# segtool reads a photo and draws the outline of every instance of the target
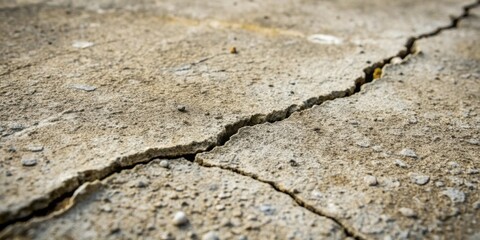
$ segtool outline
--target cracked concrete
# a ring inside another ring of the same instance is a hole
[[[140,165],[131,170],[114,175],[100,182],[96,182],[84,187],[81,196],[76,198],[77,204],[72,208],[62,213],[6,231],[2,237],[18,237],[42,239],[71,239],[79,236],[83,239],[176,239],[203,238],[214,233],[226,239],[276,239],[281,238],[304,239],[315,239],[319,237],[333,239],[344,239],[345,235],[342,228],[329,219],[318,216],[302,208],[284,194],[272,191],[269,185],[223,170],[203,168],[183,159],[170,160],[168,168],[163,167],[160,160],[153,161],[147,165]],[[178,211],[186,215],[187,222],[173,220]]]
[[[478,238],[480,226],[478,179],[480,153],[477,141],[480,135],[478,106],[480,102],[479,42],[480,12],[477,8],[473,17],[460,23],[460,27],[417,42],[420,52],[403,63],[385,67],[383,78],[366,85],[360,93],[350,97],[330,101],[303,112],[295,113],[285,121],[243,128],[223,146],[197,156],[196,161],[203,165],[229,169],[274,185],[320,211],[325,215],[336,219],[358,236],[366,238],[411,239],[435,238],[458,239]]]
[[[393,54],[401,50],[406,37],[447,24],[449,14],[459,14],[462,3],[447,1],[435,4],[439,10],[434,13],[427,11],[430,6],[421,4],[415,11],[404,12],[399,2],[395,30],[386,24],[367,33],[357,27],[370,24],[386,13],[383,8],[390,7],[374,2],[369,9],[358,8],[356,4],[325,5],[326,9],[337,7],[322,17],[329,21],[316,22],[310,4],[300,5],[297,15],[303,14],[313,20],[297,28],[285,25],[290,19],[268,7],[262,14],[276,19],[274,27],[257,21],[260,16],[248,7],[234,7],[245,17],[238,20],[240,27],[234,28],[228,23],[230,14],[213,16],[217,24],[181,11],[178,16],[167,15],[169,9],[161,4],[150,12],[116,9],[89,11],[63,6],[62,1],[46,4],[28,5],[2,11],[4,35],[2,41],[2,66],[8,74],[2,75],[2,169],[1,218],[2,222],[29,215],[32,211],[46,207],[51,200],[78,187],[81,183],[108,175],[116,168],[131,165],[157,156],[168,157],[194,153],[212,147],[229,132],[241,126],[281,118],[296,108],[315,101],[344,95],[354,87],[354,81],[361,77],[362,70],[374,61]],[[279,29],[290,29],[308,34],[333,32],[345,42],[339,46],[310,43],[303,38],[277,33]],[[37,166],[27,168],[22,165],[22,158],[35,158]],[[40,152],[29,153],[29,145],[41,145],[44,149]],[[89,92],[73,87],[79,84],[92,87],[96,91]],[[84,48],[74,48],[80,40],[94,45]],[[239,54],[229,54],[227,49],[234,44],[239,50]],[[354,13],[358,14],[356,20],[341,20]],[[186,106],[186,112],[177,111],[178,105]],[[211,6],[196,6],[207,12]],[[266,32],[257,29],[275,29]]]
[[[0,27],[10,33],[2,38],[0,66],[2,90],[1,145],[3,153],[0,180],[2,184],[0,223],[11,223],[45,207],[56,199],[75,190],[84,182],[100,179],[153,157],[172,158],[207,150],[224,142],[241,127],[271,121],[282,120],[293,112],[327,100],[351,94],[363,79],[363,70],[375,63],[396,55],[410,37],[424,34],[449,25],[448,15],[460,16],[467,2],[451,1],[420,3],[409,1],[363,3],[354,1],[286,3],[280,6],[270,2],[236,4],[227,1],[217,4],[192,4],[188,1],[127,3],[106,1],[90,2],[82,6],[66,1],[51,1],[47,4],[26,1],[25,5],[2,6],[1,17],[8,20]],[[367,237],[385,234],[400,237],[407,233],[399,231],[404,225],[393,223],[382,215],[378,224],[370,224],[376,221],[381,207],[364,208],[362,213],[375,215],[351,224],[306,200],[299,189],[285,188],[282,182],[267,179],[238,167],[216,163],[218,149],[213,150],[213,162],[203,161],[205,154],[198,161],[205,165],[215,165],[266,181],[315,213],[331,217],[321,220],[334,225],[336,220],[355,236]],[[432,177],[413,172],[408,174],[410,181],[428,184]],[[373,187],[383,184],[379,178],[368,175],[362,179]],[[447,188],[441,193],[462,200],[457,188]],[[418,217],[418,213],[404,206],[400,212],[410,218]],[[357,146],[370,147],[368,140],[359,140]],[[388,230],[378,232],[384,220],[388,223]],[[411,235],[416,236],[424,230],[413,229]],[[400,160],[395,164],[407,167],[411,165]],[[237,54],[229,53],[231,46],[239,50]],[[319,18],[317,11],[327,11]],[[257,152],[255,157],[265,157]],[[289,162],[293,167],[299,163]]]

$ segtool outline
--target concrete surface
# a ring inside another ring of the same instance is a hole
[[[477,239],[480,235],[480,195],[479,191],[480,147],[480,67],[480,11],[476,10],[476,15],[462,23],[458,29],[443,32],[437,36],[416,42],[422,51],[401,64],[386,66],[383,78],[366,85],[360,93],[347,98],[337,99],[292,116],[284,121],[243,128],[224,146],[216,148],[210,152],[198,155],[196,161],[204,165],[230,169],[272,184],[283,191],[293,194],[302,202],[339,221],[359,237],[381,239],[469,239]]]
[[[169,160],[168,167],[163,167],[160,160],[156,160],[146,165],[141,165],[131,170],[114,175],[101,182],[96,182],[84,187],[81,195],[73,200],[78,202],[71,210],[46,220],[34,222],[15,229],[16,237],[43,239],[69,239],[81,237],[83,239],[216,239],[215,236],[225,239],[277,239],[281,238],[302,239],[314,239],[318,238],[345,239],[343,229],[331,220],[317,215],[299,206],[287,195],[275,191],[267,184],[228,171],[211,168],[206,168],[182,159]]]
[[[129,170],[132,166],[156,158],[169,159],[190,174],[194,172],[228,175],[229,182],[242,179],[240,185],[265,189],[265,197],[251,192],[247,200],[255,206],[256,199],[278,199],[284,220],[266,217],[261,219],[269,222],[264,229],[254,233],[238,233],[257,239],[279,230],[278,239],[297,232],[292,238],[306,239],[313,230],[336,238],[349,237],[367,238],[394,237],[474,236],[478,214],[474,211],[478,168],[478,49],[478,12],[461,28],[419,41],[424,54],[413,57],[407,63],[384,68],[384,77],[352,97],[358,84],[365,81],[365,68],[369,71],[403,51],[408,40],[450,25],[452,16],[461,16],[468,1],[296,1],[210,1],[205,3],[188,1],[64,1],[21,1],[5,0],[0,2],[0,100],[0,226],[30,238],[79,236],[70,221],[84,220],[92,238],[107,237],[105,230],[94,223],[97,217],[110,227],[113,220],[130,215],[135,209],[122,209],[122,203],[135,201],[119,197],[110,205],[115,215],[101,212],[96,197],[114,191],[141,199],[159,198],[155,190],[141,191],[110,182],[118,176],[125,176],[125,182],[137,181],[138,175],[151,178],[158,167],[154,164]],[[40,219],[34,218],[86,182],[105,179],[100,189],[88,194],[87,200],[76,201],[58,213]],[[183,238],[188,232],[166,225],[147,231],[143,223],[126,224],[118,238],[167,237],[166,231]],[[237,233],[205,225],[197,217],[188,230],[198,236],[216,230],[223,239]],[[202,166],[214,165],[225,169],[206,169],[172,158],[193,157],[204,150],[208,152],[195,157]],[[298,114],[289,115],[327,100],[346,96]],[[215,224],[222,211],[213,211],[212,218],[205,216],[205,220]],[[313,218],[326,227],[308,227]],[[245,229],[247,222],[241,221],[231,229]],[[158,215],[171,215],[173,208],[165,208]],[[210,176],[200,175],[197,180],[211,182]],[[169,179],[188,186],[185,178]],[[235,217],[233,212],[225,212],[225,218]],[[237,210],[245,206],[230,202]],[[225,146],[220,146],[241,128]],[[438,212],[428,209],[438,205]],[[264,123],[286,119],[274,124]]]

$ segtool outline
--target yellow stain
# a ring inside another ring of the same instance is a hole
[[[257,24],[245,23],[240,23],[224,21],[210,20],[198,20],[173,16],[168,16],[165,18],[167,22],[176,23],[188,26],[199,26],[203,25],[208,26],[213,28],[228,29],[237,29],[257,33],[264,35],[273,36],[281,35],[286,36],[301,37],[305,37],[305,35],[298,31],[291,30],[278,28],[268,27],[261,26]]]
[[[373,75],[373,79],[377,79],[381,78],[382,73],[382,69],[380,68],[376,68],[374,71]]]

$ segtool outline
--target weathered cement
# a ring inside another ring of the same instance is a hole
[[[104,177],[118,169],[156,156],[171,157],[207,149],[217,144],[230,131],[243,125],[284,118],[292,111],[322,100],[344,95],[352,91],[364,68],[399,51],[408,37],[431,31],[450,22],[448,16],[461,14],[461,7],[470,1],[396,1],[388,4],[383,1],[281,2],[269,1],[238,3],[226,1],[193,4],[189,1],[143,1],[139,4],[111,1],[81,1],[85,6],[77,6],[79,1],[37,1],[3,2],[0,11],[0,77],[0,185],[0,223],[9,222],[46,207],[52,200],[76,188],[83,182]],[[230,54],[230,47],[236,47],[238,54]]]
[[[404,63],[385,67],[383,77],[367,85],[360,93],[347,98],[333,100],[300,113],[280,122],[243,128],[224,145],[208,153],[197,155],[196,161],[207,166],[219,166],[267,182],[297,198],[326,215],[336,219],[359,236],[378,239],[478,239],[480,226],[479,162],[480,156],[480,47],[480,12],[477,8],[473,17],[462,22],[459,28],[418,42],[421,53],[411,57]]]
[[[226,239],[316,239],[320,238],[337,239],[344,239],[345,235],[342,228],[327,218],[320,217],[299,206],[287,195],[275,191],[267,184],[223,170],[212,168],[208,169],[182,159],[169,160],[169,168],[163,167],[161,161],[157,160],[114,175],[101,182],[96,182],[81,188],[83,193],[75,198],[76,204],[72,209],[45,220],[35,221],[17,228],[9,229],[7,237],[46,239],[215,239],[213,235]],[[174,219],[177,212],[184,212],[187,221],[179,225]]]

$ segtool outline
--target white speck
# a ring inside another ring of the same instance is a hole
[[[79,90],[82,90],[88,92],[90,92],[96,90],[96,87],[88,85],[82,84],[75,84],[71,85],[71,89],[72,88]]]
[[[435,184],[435,186],[440,187],[441,187],[445,186],[444,182],[440,181],[436,181]]]
[[[169,164],[167,160],[163,160],[160,162],[160,166],[164,168],[169,168]]]
[[[321,44],[336,44],[334,45],[341,44],[343,41],[341,39],[331,35],[317,34],[313,34],[315,35],[311,35],[306,39],[311,42]]]
[[[177,226],[180,226],[186,224],[188,221],[187,217],[185,213],[181,211],[177,212],[176,212],[173,219],[173,224]]]
[[[212,231],[209,232],[202,236],[202,240],[218,240],[220,239],[217,234],[216,232]]]
[[[364,181],[370,186],[376,186],[378,183],[377,178],[374,176],[368,175],[364,177]]]
[[[473,145],[480,145],[480,141],[477,139],[470,139],[465,142],[472,144]]]
[[[409,175],[411,179],[412,183],[414,183],[418,185],[424,185],[428,183],[430,179],[430,177],[425,175],[422,175],[414,173],[410,173]]]
[[[74,48],[78,48],[82,49],[90,47],[94,45],[94,43],[93,42],[83,41],[74,41],[72,45]]]
[[[33,146],[28,146],[27,149],[32,152],[39,152],[43,151],[44,147],[43,149],[43,146],[37,145],[31,145]]]
[[[373,151],[377,152],[381,152],[382,151],[382,147],[378,145],[376,145],[372,147]]]
[[[413,212],[415,211],[409,208],[400,208],[399,211],[403,216],[413,218],[417,216],[415,212]]]
[[[398,64],[402,62],[402,59],[399,57],[395,57],[391,59],[390,63],[393,64]]]
[[[408,165],[402,161],[398,159],[397,158],[394,162],[395,165],[402,168],[408,168]]]
[[[406,149],[402,149],[399,154],[402,156],[414,158],[417,158],[417,154],[411,149],[405,148]]]
[[[25,166],[29,166],[27,167],[34,166],[37,164],[37,160],[36,159],[26,158],[27,159],[22,159],[22,165]]]
[[[366,148],[370,147],[370,142],[368,141],[359,141],[356,143],[359,147]]]
[[[320,191],[314,190],[311,192],[311,199],[322,199],[322,193]]]

